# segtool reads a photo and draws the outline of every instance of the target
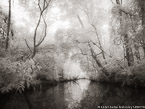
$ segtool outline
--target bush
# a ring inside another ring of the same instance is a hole
[[[107,69],[109,76],[102,72],[100,73],[98,73],[98,75],[95,79],[95,80],[103,82],[118,83],[122,85],[125,85],[137,87],[145,87],[145,60],[143,60],[139,63],[136,63],[136,64],[130,67],[126,67],[126,68],[120,66],[120,64],[114,63],[115,64],[106,65],[105,68]]]
[[[48,80],[52,81],[56,80],[57,81],[58,77],[57,79],[57,75],[55,75],[56,69],[55,70],[56,63],[53,57],[51,56],[48,55],[50,54],[44,54],[46,55],[41,54],[37,54],[36,59],[37,57],[37,61],[41,66],[41,70],[37,77],[42,80]]]
[[[39,82],[40,81],[36,80],[36,75],[39,71],[40,70],[40,66],[37,65],[34,60],[30,59],[28,59],[25,61],[12,61],[11,58],[0,58],[0,88],[1,86],[0,90],[2,93],[6,92],[10,92],[8,91],[15,89],[20,92],[24,91],[25,88],[29,88],[32,85],[38,84]]]

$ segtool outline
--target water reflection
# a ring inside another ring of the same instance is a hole
[[[88,88],[90,83],[90,81],[86,80],[79,80],[81,81],[76,81],[74,85],[74,83],[65,84],[64,87],[65,85],[65,90],[64,91],[65,95],[64,96],[66,102],[67,100],[68,108],[68,109],[72,109],[79,106],[79,105],[81,101],[85,96],[85,91],[89,89]]]
[[[95,83],[91,83],[90,81],[86,80],[79,80],[79,81],[64,83],[59,84],[55,87],[48,88],[44,88],[43,87],[41,91],[37,91],[34,93],[26,93],[22,95],[17,94],[8,99],[5,99],[5,101],[2,97],[0,100],[0,109],[97,109],[98,104],[99,105],[112,105],[116,105],[114,106],[121,105],[131,105],[129,106],[136,105],[145,105],[144,100],[145,102],[145,90],[141,89],[135,89],[124,87],[120,87],[112,85]]]

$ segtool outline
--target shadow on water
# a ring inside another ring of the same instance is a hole
[[[45,88],[40,91],[36,91],[32,93],[16,94],[8,99],[1,98],[0,101],[0,109],[97,109],[97,106],[100,105],[108,106],[112,105],[114,106],[121,105],[125,106],[125,105],[129,106],[140,105],[145,105],[144,100],[145,102],[145,90],[141,89],[136,89],[125,87],[120,87],[112,85],[105,84],[93,83],[88,80],[77,80],[79,81],[65,83],[61,83],[54,87],[49,88]]]

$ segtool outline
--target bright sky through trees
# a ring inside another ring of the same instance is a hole
[[[21,4],[23,3],[20,3],[20,0],[14,0],[12,3],[12,18],[14,21],[13,25],[14,24],[16,28],[20,28],[24,31],[27,31],[27,33],[32,34],[33,34],[35,25],[36,25],[35,23],[37,19],[32,16],[31,14],[35,14],[37,12],[33,13],[31,12],[26,8],[32,8],[34,2],[33,1],[33,0],[29,3],[29,7],[26,6],[26,7]],[[54,5],[47,11],[49,11],[48,16],[49,16],[48,19],[53,21],[54,22],[50,24],[48,29],[49,35],[50,36],[47,36],[44,42],[46,43],[49,42],[54,42],[54,37],[53,37],[55,33],[58,29],[67,29],[72,28],[73,24],[71,19],[68,18],[70,17],[66,15],[70,13],[69,11],[62,8],[57,5],[60,3],[55,3],[54,1]],[[103,9],[106,11],[108,11],[107,13],[109,17],[109,10],[111,6],[110,2],[111,1],[107,0],[100,1],[96,2],[99,3],[98,5],[98,9],[99,7],[101,11]],[[8,7],[8,0],[2,0],[0,3],[2,7],[3,11],[7,13]],[[108,32],[109,24],[104,23],[106,24],[99,24],[102,29],[101,31]],[[72,19],[76,19],[76,20],[78,19],[74,18]],[[70,2],[69,0],[68,2]],[[100,12],[99,14],[101,14]],[[106,22],[108,23],[108,21]],[[83,20],[83,17],[82,18]],[[33,19],[35,20],[32,20]]]

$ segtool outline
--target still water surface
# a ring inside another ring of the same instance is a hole
[[[145,105],[145,90],[141,89],[136,89],[111,85],[105,84],[93,83],[88,80],[77,80],[79,81],[64,83],[58,84],[57,86],[49,88],[45,87],[42,88],[42,90],[36,91],[32,93],[22,94],[23,95],[17,94],[13,96],[9,98],[11,99],[1,99],[0,105],[0,109],[97,109],[98,105],[105,106],[114,106],[121,105],[125,106],[125,105],[129,106],[140,105]]]

